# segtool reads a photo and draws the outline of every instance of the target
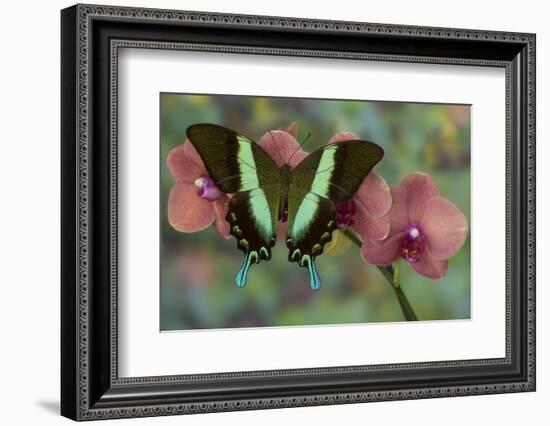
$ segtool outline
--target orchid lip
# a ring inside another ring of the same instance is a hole
[[[401,243],[401,255],[404,259],[410,263],[416,263],[420,258],[425,248],[425,237],[422,231],[417,225],[412,225],[407,228],[406,233]]]
[[[338,228],[343,229],[347,228],[353,225],[353,218],[356,212],[356,207],[353,198],[341,203],[336,206],[336,221]]]
[[[205,175],[207,176],[202,176],[196,179],[194,183],[197,188],[197,195],[202,198],[212,201],[219,199],[223,194],[215,185],[213,180],[209,176]]]

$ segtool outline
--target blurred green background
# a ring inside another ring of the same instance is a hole
[[[169,150],[185,142],[185,130],[189,125],[200,122],[211,122],[231,128],[257,141],[266,131],[286,127],[295,120],[299,125],[298,140],[302,141],[312,132],[305,149],[310,152],[323,145],[337,132],[350,131],[383,147],[386,155],[375,170],[392,186],[398,185],[405,176],[418,170],[430,174],[437,184],[442,195],[451,201],[470,219],[470,106],[370,101],[354,101],[214,95],[190,95],[161,93],[161,255],[160,320],[161,330],[302,325],[404,321],[393,290],[376,267],[363,262],[358,248],[353,245],[340,256],[323,255],[315,261],[322,280],[321,289],[315,292],[310,289],[307,269],[287,262],[288,251],[283,241],[277,241],[271,261],[251,266],[247,287],[239,289],[233,281],[244,259],[233,238],[224,241],[212,227],[198,233],[188,234],[175,231],[167,222],[167,202],[169,192],[174,183],[166,165]],[[402,287],[420,320],[466,319],[470,317],[470,237],[459,252],[450,259],[448,273],[442,280],[432,281],[417,274],[403,261],[401,267]]]

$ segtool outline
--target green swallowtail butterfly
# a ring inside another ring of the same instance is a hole
[[[274,160],[253,140],[228,128],[212,124],[195,124],[187,128],[186,134],[200,155],[211,178],[220,190],[233,195],[229,202],[226,219],[230,226],[230,233],[236,238],[238,247],[245,255],[243,264],[236,277],[236,283],[240,288],[246,284],[248,271],[251,264],[270,259],[271,249],[276,243],[278,221],[286,209],[288,216],[286,243],[289,250],[289,261],[308,268],[311,288],[317,290],[320,286],[320,278],[315,266],[315,258],[322,254],[324,245],[332,239],[332,233],[336,228],[336,204],[349,200],[370,171],[383,158],[383,149],[374,143],[356,140],[327,145],[311,153],[292,170],[287,164],[279,168]]]

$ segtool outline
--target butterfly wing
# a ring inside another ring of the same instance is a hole
[[[208,174],[218,188],[225,193],[237,193],[271,185],[275,183],[280,183],[280,171],[276,164],[266,152],[251,139],[228,128],[213,124],[196,124],[188,127],[186,133],[188,138],[197,150],[206,167]]]
[[[335,204],[350,200],[368,173],[383,158],[383,148],[371,142],[355,140],[327,145],[309,155],[293,170],[288,197],[288,216],[287,245],[289,249],[289,260],[309,269],[311,286],[315,291],[320,285],[320,279],[315,267],[314,259],[321,254],[325,244],[331,240],[333,231],[336,227],[336,211]]]
[[[262,148],[250,139],[230,129],[212,124],[195,124],[187,128],[187,136],[198,152],[204,163],[210,177],[221,191],[235,195],[230,199],[226,219],[230,225],[230,232],[237,240],[237,246],[246,255],[243,264],[236,278],[237,286],[242,287],[246,284],[248,271],[251,264],[271,259],[271,247],[275,245],[281,197],[281,180],[280,171],[276,164]]]
[[[289,219],[287,233],[287,246],[289,250],[289,261],[296,262],[301,266],[308,268],[310,275],[310,287],[316,291],[320,286],[320,279],[315,266],[315,257],[322,253],[324,245],[332,239],[332,232],[336,227],[336,209],[331,200],[319,196],[302,188],[292,186],[289,192],[288,199],[288,215]]]
[[[228,211],[226,218],[230,224],[230,232],[237,240],[237,246],[246,255],[242,266],[236,277],[236,283],[240,288],[246,285],[248,269],[252,263],[258,263],[262,260],[269,260],[271,256],[271,249],[276,243],[277,223],[280,200],[280,190],[278,185],[271,185],[235,194],[229,202]]]

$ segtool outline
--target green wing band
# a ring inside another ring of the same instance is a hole
[[[311,185],[310,191],[322,197],[329,198],[331,187],[332,178],[336,169],[336,152],[338,147],[336,145],[332,145],[323,150],[320,157],[318,166]]]

